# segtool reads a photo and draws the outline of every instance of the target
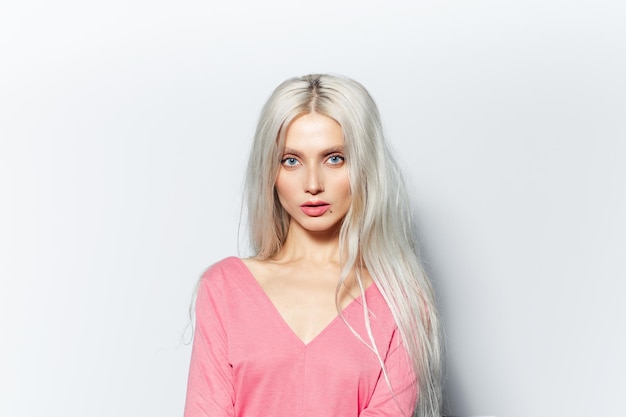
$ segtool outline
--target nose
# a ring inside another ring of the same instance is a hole
[[[323,191],[324,191],[323,182],[321,177],[321,173],[319,168],[316,167],[307,169],[305,181],[305,192],[306,192],[312,195],[315,195]]]

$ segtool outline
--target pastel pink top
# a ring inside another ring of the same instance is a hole
[[[415,378],[392,315],[378,288],[373,283],[365,292],[372,333],[389,378],[389,384],[385,379],[380,361],[372,350],[357,337],[339,316],[308,344],[304,344],[285,322],[260,285],[240,259],[231,256],[211,266],[202,277],[196,303],[196,322],[184,417],[321,417],[412,416],[417,396]],[[362,339],[368,341],[362,298],[358,297],[343,310],[344,317]],[[389,385],[393,387],[392,396]]]

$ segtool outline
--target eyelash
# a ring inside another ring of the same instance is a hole
[[[291,165],[286,164],[287,161],[292,160],[298,163],[300,162],[296,159],[298,158],[290,157],[286,157],[281,160],[281,164],[287,167],[293,167],[297,164]]]
[[[338,162],[331,165],[338,165],[343,162],[345,162],[345,158],[343,155],[339,154],[332,154],[327,158],[327,162],[328,161],[333,158],[338,158],[341,160]]]

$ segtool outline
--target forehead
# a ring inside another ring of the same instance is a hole
[[[288,127],[285,134],[285,147],[306,150],[310,150],[321,149],[331,147],[343,146],[344,142],[344,137],[342,128],[334,119],[317,113],[307,113],[299,116],[292,121]]]

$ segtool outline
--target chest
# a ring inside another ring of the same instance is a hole
[[[231,324],[228,339],[228,356],[233,374],[233,385],[240,398],[245,397],[252,386],[256,392],[280,392],[281,403],[275,405],[282,409],[288,403],[306,410],[311,408],[315,402],[319,403],[319,398],[334,398],[339,393],[343,394],[332,401],[350,401],[349,409],[361,408],[369,399],[381,375],[381,367],[377,357],[365,344],[356,337],[341,318],[336,317],[311,341],[304,343],[280,317],[261,308],[257,310],[251,309],[248,314],[237,316],[236,325]],[[362,311],[357,303],[349,306],[344,312],[346,319],[354,325]],[[376,328],[377,338],[381,347],[389,345],[390,333],[383,342],[383,329]],[[356,325],[354,329],[367,338],[362,326]],[[247,398],[239,404],[250,404],[252,400]],[[386,349],[381,354],[386,356]]]
[[[288,274],[282,274],[274,273],[269,276],[262,274],[258,277],[259,284],[269,305],[268,309],[277,314],[302,343],[307,344],[316,338],[338,315],[338,309],[343,310],[360,295],[358,290],[344,285],[337,289],[339,270],[319,271],[312,277],[305,274],[299,274],[297,270],[290,269]]]

